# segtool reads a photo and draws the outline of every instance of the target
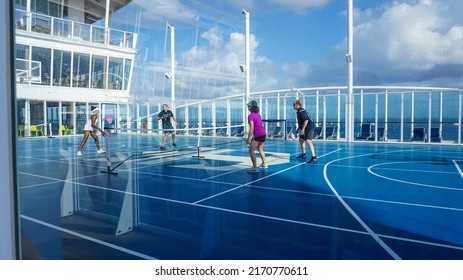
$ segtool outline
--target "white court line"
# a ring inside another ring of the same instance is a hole
[[[373,155],[391,153],[404,152],[401,150],[396,151],[377,153],[373,153],[357,155],[343,158],[339,158],[330,162],[326,163],[324,167],[323,174],[326,182],[334,194],[341,203],[346,209],[362,226],[372,237],[378,244],[384,248],[386,252],[390,254],[394,259],[399,260],[402,258],[398,255],[370,228],[356,213],[347,203],[344,199],[336,190],[328,178],[327,172],[328,166],[332,163],[348,159]]]
[[[278,221],[315,227],[354,233],[365,235],[370,233],[361,231],[338,227],[329,226],[299,221],[252,213],[216,207],[200,204],[194,204],[189,202],[181,201],[136,193],[102,187],[80,183],[79,184],[81,185],[103,190],[126,194],[130,194],[130,195],[163,201],[198,207],[231,213]],[[80,237],[117,250],[120,250],[126,253],[135,255],[143,258],[152,259],[153,257],[149,256],[127,249],[96,239],[65,229],[22,215],[23,218],[33,221],[52,228],[66,232],[75,236]],[[452,246],[436,243],[429,243],[418,240],[404,239],[399,237],[384,235],[378,235],[384,238],[407,241],[417,243],[421,243],[454,249],[462,250],[461,247]],[[353,197],[345,197],[349,199]],[[389,202],[393,204],[397,202]]]
[[[290,167],[271,174],[249,182],[236,187],[220,193],[215,194],[215,195],[204,198],[193,203],[193,204],[197,204],[210,199],[224,194],[235,190],[240,188],[248,186],[252,184],[276,175],[306,164],[308,163],[305,161]],[[330,152],[318,157],[319,158],[321,158],[335,152],[342,150],[342,147],[338,149]]]
[[[117,250],[125,253],[128,254],[139,257],[143,259],[155,260],[159,260],[157,259],[152,257],[132,250],[116,245],[85,235],[56,226],[52,224],[41,221],[21,214],[21,218],[37,223],[42,225],[77,237],[83,239]]]
[[[382,163],[370,166],[367,169],[368,172],[373,175],[383,179],[406,184],[419,186],[432,188],[441,189],[454,190],[459,191],[463,191],[463,189],[459,188],[442,186],[438,185],[433,185],[402,180],[389,177],[382,175],[379,174],[373,171],[372,169],[378,166],[381,166],[391,164],[408,163],[410,162],[390,162],[386,163]],[[418,161],[414,163],[431,163],[429,162],[420,162]],[[413,170],[407,170],[410,172]]]
[[[463,173],[456,161],[457,160],[453,160],[454,163],[459,173],[463,180]]]

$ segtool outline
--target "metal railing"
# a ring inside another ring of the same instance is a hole
[[[104,27],[78,22],[41,14],[34,13],[16,9],[15,12],[15,20],[16,30],[20,30],[48,35],[78,41],[115,46],[126,48],[135,48],[136,44],[136,34],[131,32],[124,31],[111,28],[105,29]]]
[[[372,87],[354,87],[353,100],[353,141],[400,143],[427,143],[462,144],[462,121],[463,95],[461,89],[451,88]],[[258,102],[262,119],[285,120],[286,126],[296,131],[296,114],[292,105],[295,99],[299,99],[317,125],[317,140],[349,141],[346,137],[346,111],[347,87],[327,87],[325,88],[313,88],[287,89],[252,93],[250,97]],[[177,102],[174,112],[178,121],[178,128],[185,135],[202,135],[216,137],[233,137],[233,131],[240,127],[246,127],[248,113],[243,94],[213,99]],[[115,129],[126,128],[125,133],[159,134],[160,124],[156,117],[162,107],[162,103],[121,103],[113,104],[115,109],[110,113],[102,109],[102,119],[110,115]],[[267,131],[270,131],[269,123],[266,123]],[[77,117],[69,115],[71,119]]]

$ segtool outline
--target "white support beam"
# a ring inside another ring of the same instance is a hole
[[[17,209],[17,197],[16,161],[15,157],[16,151],[16,138],[17,133],[14,112],[15,104],[14,83],[13,56],[14,58],[13,45],[14,40],[13,35],[12,18],[14,14],[12,8],[13,1],[0,1],[0,62],[0,75],[4,81],[0,85],[0,124],[4,132],[0,134],[0,166],[0,220],[3,224],[0,228],[0,259],[5,260],[17,259],[19,257],[18,242],[19,219]]]

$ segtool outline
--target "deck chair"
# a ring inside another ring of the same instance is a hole
[[[413,131],[411,139],[411,141],[416,141],[423,142],[427,139],[426,138],[425,128],[420,127],[418,128],[414,128]]]
[[[325,128],[325,139],[332,139],[336,140],[337,138],[337,132],[336,134],[337,127],[335,126],[330,126]]]
[[[180,124],[179,122],[176,128],[177,128],[176,134],[181,135],[187,134],[186,133],[186,124],[184,122],[180,122]]]
[[[68,130],[66,125],[61,125],[61,129],[62,135],[68,135]]]
[[[67,134],[69,135],[73,135],[74,133],[74,126],[72,125],[66,125],[67,130]]]
[[[271,136],[273,139],[278,138],[282,138],[284,135],[283,130],[281,126],[275,126],[274,130],[272,131]]]
[[[386,141],[386,137],[385,128],[383,127],[378,127],[377,130],[377,141]],[[366,140],[374,141],[375,139],[375,132],[373,131],[370,137],[369,136]]]
[[[242,126],[240,127],[237,129],[236,129],[232,132],[232,136],[239,137],[243,137],[244,135],[244,127]]]
[[[30,132],[31,136],[34,135],[34,136],[38,136],[38,130],[36,125],[31,125],[30,128]]]
[[[216,130],[216,136],[226,136],[226,128],[219,128],[217,129]]]
[[[199,128],[197,124],[190,124],[188,130],[188,134],[191,135],[197,135],[199,134],[198,130]]]
[[[360,131],[357,134],[356,139],[361,140],[365,140],[373,136],[373,140],[374,138],[374,134],[371,130],[373,126],[372,124],[368,123],[362,123],[360,127]]]
[[[25,126],[23,125],[18,125],[18,133],[20,137],[24,137]]]
[[[318,139],[323,137],[322,133],[323,129],[323,127],[319,126],[320,127],[316,127],[314,131],[314,134],[313,139]]]
[[[431,134],[429,138],[430,140],[430,142],[441,142],[442,140],[442,138],[440,128],[436,127],[432,127],[430,132]]]
[[[293,134],[293,128],[294,127],[290,126],[286,128],[286,136],[289,136],[292,132]]]
[[[40,136],[44,136],[45,135],[44,128],[45,130],[45,125],[37,125],[37,132],[40,133]]]

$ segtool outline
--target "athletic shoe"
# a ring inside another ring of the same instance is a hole
[[[261,164],[260,167],[264,169],[267,169],[269,167],[265,164]]]
[[[257,167],[253,167],[247,171],[249,172],[247,173],[258,173],[259,172],[259,168]]]
[[[304,153],[303,153],[295,158],[300,159],[305,159],[306,158],[306,154]]]
[[[306,162],[309,163],[315,163],[317,161],[317,157],[316,156],[312,156],[310,160]]]
[[[82,155],[81,151],[78,151],[77,154],[77,156],[82,156]]]
[[[172,143],[172,145],[174,148],[178,145],[176,143]]]
[[[100,149],[96,152],[100,154],[102,153],[105,153],[105,151],[101,149]]]
[[[162,145],[161,147],[160,145],[160,150],[164,151],[167,150],[166,146]]]

